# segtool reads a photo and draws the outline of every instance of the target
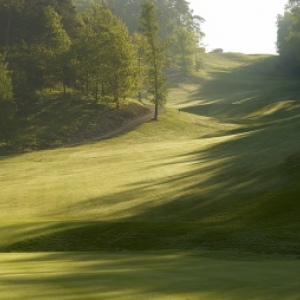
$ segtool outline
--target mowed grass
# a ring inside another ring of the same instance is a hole
[[[0,158],[0,234],[0,251],[22,254],[1,254],[0,287],[1,299],[20,299],[22,290],[27,289],[27,299],[80,299],[216,299],[299,299],[298,275],[300,251],[299,220],[300,204],[299,200],[300,126],[299,90],[297,80],[283,77],[276,69],[276,57],[214,54],[206,57],[206,70],[171,90],[168,111],[156,122],[150,122],[112,139],[78,146]]]
[[[216,300],[220,299],[229,300],[251,299],[260,300],[270,299],[275,300],[299,300],[299,272],[300,262],[287,259],[239,255],[233,259],[231,255],[210,253],[203,252],[198,253],[177,253],[115,254],[76,254],[72,253],[28,254],[21,254],[1,255],[0,260],[0,292],[2,300],[17,299],[63,300],[68,299],[155,299],[168,300],[179,299]]]

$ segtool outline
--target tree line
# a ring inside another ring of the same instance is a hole
[[[280,61],[280,67],[287,73],[299,76],[300,74],[300,0],[289,0],[285,7],[284,15],[277,15],[277,51],[279,55]]]
[[[203,51],[198,43],[203,35],[200,28],[202,18],[194,15],[186,0],[161,0],[153,1],[131,0],[108,0],[104,1],[64,0],[0,0],[0,62],[2,67],[0,71],[0,140],[8,142],[13,136],[14,127],[18,118],[27,119],[32,105],[37,101],[37,92],[46,89],[51,90],[60,87],[62,92],[73,91],[92,97],[96,103],[112,102],[118,110],[121,100],[137,94],[141,99],[142,91],[147,90],[147,94],[156,106],[155,119],[157,115],[157,107],[166,101],[167,91],[164,69],[168,66],[186,74],[199,67],[200,61],[199,53]]]

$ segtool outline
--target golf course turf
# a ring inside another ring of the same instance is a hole
[[[130,131],[110,139],[46,151],[41,151],[0,157],[0,235],[0,299],[210,299],[276,299],[296,300],[300,298],[299,276],[300,258],[299,186],[300,170],[300,90],[296,79],[284,77],[277,71],[277,56],[217,53],[205,55],[203,70],[185,81],[173,82],[166,111],[157,121],[143,124]]]

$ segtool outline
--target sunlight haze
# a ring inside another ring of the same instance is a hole
[[[285,5],[288,0],[254,0],[250,1],[232,0],[190,0],[190,6],[194,11],[194,13],[199,15],[205,19],[202,29],[206,36],[202,43],[206,46],[206,51],[208,52],[215,48],[221,48],[228,52],[259,53],[276,53],[276,39],[277,33],[276,20],[277,14],[283,14]]]

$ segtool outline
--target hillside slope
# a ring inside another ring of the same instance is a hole
[[[300,91],[296,80],[281,76],[276,67],[277,58],[273,56],[247,56],[240,54],[209,54],[205,59],[206,70],[171,90],[168,112],[160,118],[159,122],[148,122],[135,130],[103,142],[0,159],[1,216],[2,220],[0,248],[4,251],[98,251],[184,249],[227,249],[259,253],[300,254],[299,228],[299,165]]]

